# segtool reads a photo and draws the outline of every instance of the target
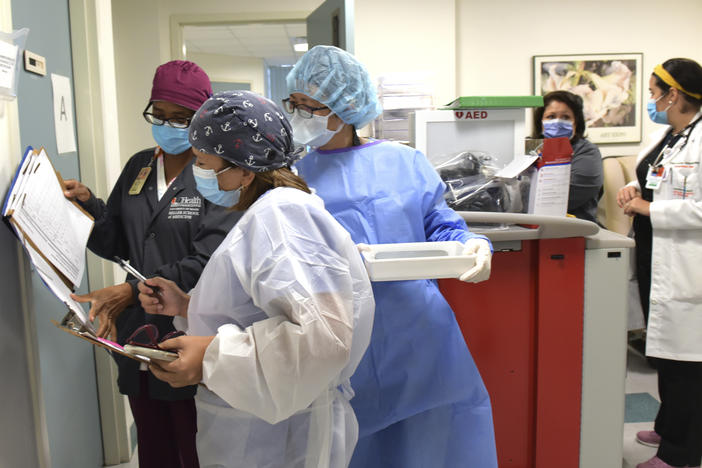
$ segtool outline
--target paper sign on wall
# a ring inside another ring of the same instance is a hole
[[[14,84],[17,53],[18,48],[16,45],[0,40],[0,88],[5,88],[12,89]]]
[[[53,91],[54,113],[55,129],[58,153],[76,152],[76,144],[74,128],[72,93],[70,81],[68,77],[55,74],[51,74]]]

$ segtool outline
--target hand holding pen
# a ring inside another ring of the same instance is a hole
[[[144,310],[149,314],[187,317],[187,312],[190,296],[181,290],[175,282],[159,277],[149,278],[150,285],[144,282],[140,282],[137,286],[139,293],[138,298]],[[158,293],[154,292],[158,289]]]
[[[145,283],[148,279],[141,273],[128,263],[124,260],[117,256],[115,256],[114,259],[123,270],[129,274],[130,274],[140,281]],[[153,291],[156,295],[160,295],[160,290],[157,286],[149,286]]]

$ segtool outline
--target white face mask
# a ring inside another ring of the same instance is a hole
[[[301,144],[310,146],[316,148],[323,146],[329,142],[333,136],[339,132],[344,127],[342,122],[336,130],[328,130],[327,126],[329,117],[333,114],[322,116],[314,114],[309,119],[301,117],[296,111],[290,121],[293,131],[293,139]]]

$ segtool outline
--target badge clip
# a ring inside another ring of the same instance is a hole
[[[651,166],[647,174],[646,181],[646,188],[653,190],[658,190],[663,180],[665,179],[666,173],[664,166]]]
[[[147,179],[152,169],[151,165],[143,167],[140,171],[129,190],[129,195],[136,195],[140,194]]]

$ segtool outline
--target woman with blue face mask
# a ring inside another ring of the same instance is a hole
[[[641,302],[647,322],[646,356],[652,358],[658,373],[658,384],[661,403],[653,429],[637,433],[636,438],[641,444],[657,447],[657,455],[637,468],[699,467],[702,457],[702,291],[700,280],[702,273],[702,66],[690,59],[674,58],[654,67],[649,83],[648,115],[653,122],[666,125],[653,135],[651,143],[639,153],[636,171],[637,179],[618,191],[617,202],[627,215],[633,216],[633,226],[636,244],[636,269]]]
[[[325,209],[324,204],[289,167],[297,158],[291,128],[282,111],[270,101],[249,91],[217,93],[202,106],[191,123],[190,138],[196,155],[195,178],[202,194],[212,201],[245,212],[212,256],[195,288],[187,295],[171,281],[156,277],[139,284],[140,299],[147,312],[186,317],[188,334],[162,343],[160,347],[177,351],[180,358],[172,362],[158,361],[150,366],[155,375],[177,388],[202,382],[196,397],[198,417],[197,446],[203,467],[282,468],[346,468],[359,432],[349,400],[353,395],[348,381],[368,345],[373,320],[374,300],[367,274],[351,236]]]
[[[157,146],[139,152],[129,159],[106,203],[99,199],[86,186],[75,180],[66,181],[66,196],[74,199],[96,219],[87,247],[96,254],[110,261],[119,256],[147,276],[158,275],[168,278],[184,289],[192,289],[212,253],[238,218],[239,213],[231,213],[206,200],[197,190],[192,168],[193,155],[188,138],[189,125],[194,113],[213,92],[206,73],[194,63],[186,61],[172,61],[158,67],[154,76],[150,99],[143,113]],[[118,384],[120,392],[127,395],[137,428],[139,467],[198,467],[198,461],[195,445],[196,422],[194,400],[195,386],[175,390],[157,379],[136,361],[115,355],[119,371]],[[147,316],[136,300],[136,279],[129,275],[125,282],[75,297],[78,301],[91,303],[90,320],[99,319],[98,336],[111,338],[123,346],[131,339],[139,341],[143,335],[135,332],[146,324],[155,325],[161,338],[174,330],[171,318]]]
[[[359,441],[350,464],[352,468],[476,467],[496,468],[497,461],[490,398],[451,309],[434,281],[373,282],[376,304],[375,321],[369,348],[351,380],[355,397],[350,401],[359,420]],[[356,243],[370,244],[411,242],[458,241],[464,243],[464,252],[477,254],[477,264],[459,278],[467,282],[485,281],[489,278],[492,252],[488,239],[469,231],[463,219],[446,205],[443,197],[445,186],[424,155],[414,149],[394,142],[359,138],[356,131],[376,118],[382,110],[378,102],[376,88],[366,68],[351,54],[332,46],[315,46],[300,59],[287,77],[289,96],[284,102],[297,141],[314,149],[294,166],[325,203],[326,208],[349,232]]]
[[[544,97],[544,106],[536,109],[534,113],[534,138],[545,138],[566,137],[570,139],[573,152],[571,163],[570,182],[568,204],[568,213],[585,220],[596,222],[597,206],[602,193],[603,177],[602,159],[599,149],[585,138],[585,122],[582,98],[570,92],[561,90],[548,93]]]

